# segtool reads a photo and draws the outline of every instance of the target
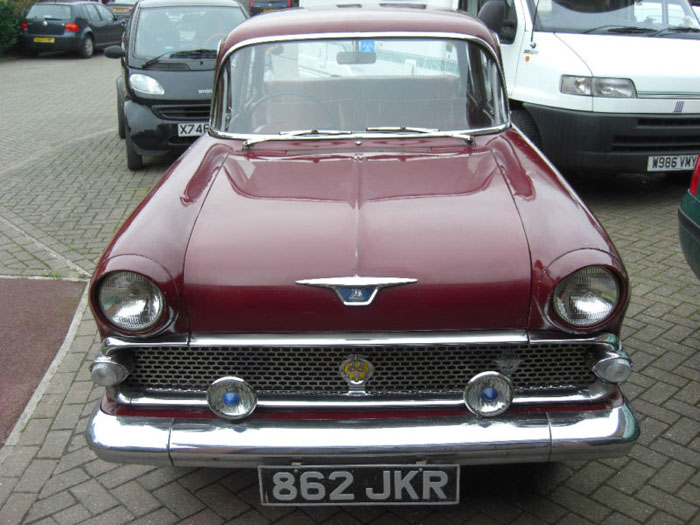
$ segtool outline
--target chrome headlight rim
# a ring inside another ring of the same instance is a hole
[[[557,325],[565,328],[573,332],[589,332],[603,327],[615,319],[625,302],[624,291],[620,277],[614,269],[604,265],[594,264],[576,269],[559,280],[552,290],[549,302],[552,321]],[[604,275],[614,287],[615,297],[610,299],[610,305],[606,312],[590,321],[578,320],[568,317],[563,309],[560,301],[563,289],[579,276],[590,272],[599,272],[599,275]]]
[[[141,273],[129,270],[115,270],[102,276],[95,291],[95,300],[101,314],[108,323],[120,332],[131,335],[138,335],[151,332],[161,326],[165,318],[165,314],[167,310],[164,291],[152,279]],[[119,316],[110,313],[105,300],[105,288],[110,285],[110,282],[119,278],[135,279],[138,285],[145,286],[151,293],[149,302],[155,303],[155,313],[149,316],[148,320],[139,324],[128,324],[121,321]]]

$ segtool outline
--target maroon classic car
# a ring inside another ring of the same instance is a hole
[[[171,168],[124,225],[98,264],[91,286],[91,305],[104,343],[92,366],[92,378],[107,391],[88,428],[88,441],[100,457],[109,461],[168,465],[258,468],[262,502],[268,504],[456,503],[461,465],[596,458],[626,454],[639,434],[637,420],[618,387],[630,374],[630,361],[618,338],[629,295],[628,278],[619,255],[599,223],[546,159],[510,123],[496,37],[469,15],[408,9],[348,7],[310,12],[303,9],[254,17],[232,31],[220,46],[209,130]]]

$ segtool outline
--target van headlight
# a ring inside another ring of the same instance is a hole
[[[157,285],[143,275],[127,271],[119,271],[107,275],[99,285],[97,297],[99,307],[104,316],[115,326],[120,329],[131,332],[141,332],[154,326],[162,317],[164,310],[164,299],[163,294]]]
[[[165,91],[162,85],[154,78],[150,76],[142,74],[131,74],[128,78],[130,87],[134,90],[145,94],[154,95],[164,95]]]
[[[632,80],[623,78],[595,77],[566,75],[562,75],[560,87],[560,91],[565,94],[613,98],[636,98],[637,94],[635,86]]]
[[[602,266],[589,266],[572,273],[560,281],[554,290],[552,300],[552,307],[557,316],[566,323],[577,328],[588,328],[602,323],[609,319],[617,307],[620,296],[620,286],[618,280],[612,271]]]

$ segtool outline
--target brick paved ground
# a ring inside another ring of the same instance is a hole
[[[635,361],[635,370],[625,389],[640,417],[643,435],[627,457],[612,460],[536,465],[463,468],[462,504],[456,507],[284,509],[259,506],[255,472],[240,470],[189,469],[115,465],[98,460],[86,446],[83,430],[102,392],[91,383],[87,366],[100,347],[98,337],[84,300],[58,357],[0,455],[0,523],[405,523],[636,523],[700,523],[700,284],[684,263],[677,244],[676,207],[687,186],[687,177],[622,176],[612,179],[578,178],[573,183],[607,228],[621,252],[631,274],[634,294],[624,329],[625,346]],[[0,119],[5,129],[0,145],[0,276],[55,276],[85,279],[118,225],[166,169],[166,161],[134,175],[125,168],[123,144],[116,135],[113,83],[119,64],[101,56],[82,61],[68,56],[0,62]]]

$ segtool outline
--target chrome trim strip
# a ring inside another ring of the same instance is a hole
[[[683,99],[700,99],[700,93],[696,92],[673,92],[651,91],[637,91],[638,98],[647,98],[676,100]]]
[[[392,287],[416,283],[418,279],[412,278],[382,277],[367,277],[355,275],[353,276],[325,278],[305,279],[297,280],[296,284],[315,287],[327,288],[333,290],[341,301],[346,306],[366,306],[371,304],[381,288]],[[373,288],[369,298],[361,301],[349,301],[342,295],[341,288]]]
[[[259,396],[257,406],[263,408],[287,409],[296,408],[313,410],[318,409],[337,409],[341,408],[354,409],[417,408],[464,407],[464,400],[462,395],[425,396],[408,399],[404,396],[400,397],[349,394],[341,396],[312,397],[306,396],[285,396],[281,399],[270,396]],[[616,386],[599,381],[593,384],[591,390],[576,390],[553,394],[542,395],[535,392],[516,394],[513,400],[513,406],[556,404],[596,403],[604,400],[616,392]],[[168,408],[199,409],[208,408],[205,393],[194,393],[190,396],[179,395],[173,396],[165,394],[161,396],[138,394],[131,394],[127,392],[118,392],[114,398],[116,402],[138,408]]]
[[[507,415],[489,419],[467,415],[460,417],[342,420],[268,420],[252,418],[234,422],[221,419],[182,419],[109,416],[98,407],[87,425],[87,442],[101,459],[114,462],[185,466],[236,467],[254,467],[261,464],[325,463],[438,462],[448,461],[463,464],[481,464],[554,461],[611,457],[626,454],[639,435],[638,423],[627,403],[619,407],[593,411]]]
[[[405,346],[440,345],[483,344],[502,344],[506,343],[521,344],[529,342],[527,332],[523,331],[505,331],[501,332],[403,332],[389,333],[385,332],[329,333],[295,334],[228,334],[220,335],[192,334],[189,346],[196,347],[221,346],[266,346],[270,347],[339,346],[361,347],[366,346],[383,346],[400,345]]]
[[[379,31],[375,32],[336,32],[259,37],[245,40],[237,43],[229,48],[221,59],[215,73],[208,133],[214,137],[241,140],[262,136],[254,134],[232,134],[215,129],[214,123],[215,115],[219,112],[218,93],[218,88],[224,64],[232,53],[244,47],[260,44],[306,40],[339,39],[396,38],[444,39],[463,40],[475,43],[485,49],[498,67],[502,87],[501,94],[507,119],[502,125],[492,128],[485,128],[470,130],[458,130],[473,135],[488,134],[503,131],[511,126],[510,111],[506,92],[507,88],[505,76],[500,58],[492,47],[484,40],[474,36],[461,33],[440,32],[398,31]],[[360,137],[342,135],[343,139]],[[290,137],[289,140],[296,140],[301,137]],[[326,139],[331,139],[339,137],[322,137]],[[381,134],[381,138],[386,138],[386,134]]]

